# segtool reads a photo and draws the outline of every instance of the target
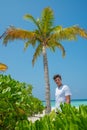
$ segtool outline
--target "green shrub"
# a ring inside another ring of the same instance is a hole
[[[55,111],[53,111],[48,115],[46,115],[39,120],[35,121],[35,123],[32,123],[32,121],[29,125],[28,123],[28,130],[87,130],[87,106],[82,105],[78,108],[72,107],[72,106],[68,104],[63,104],[65,105],[61,105],[61,109],[63,110],[59,111],[58,110],[58,114],[55,113]]]
[[[26,124],[27,124],[28,127],[28,118],[30,116],[39,113],[37,112],[42,112],[44,108],[41,101],[33,96],[32,93],[32,85],[31,85],[24,83],[20,83],[20,82],[13,79],[12,79],[10,75],[8,76],[0,75],[0,130],[12,130],[16,129],[17,130],[21,123],[22,125],[20,126],[24,126],[23,125],[26,127],[26,125],[23,124]],[[22,129],[21,127],[20,130]]]

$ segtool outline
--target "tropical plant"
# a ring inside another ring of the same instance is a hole
[[[32,85],[26,84],[27,83],[22,83],[13,79],[12,79],[10,75],[6,76],[8,75],[0,75],[0,130],[15,130],[16,125],[17,127],[18,125],[21,130],[20,124],[23,124],[25,127],[24,123],[26,122],[30,122],[28,121],[28,117],[34,115],[38,113],[42,113],[42,112],[44,108],[43,103],[42,105],[42,101],[41,101],[37,98],[35,98],[32,94]],[[18,130],[17,128],[16,130]]]
[[[6,71],[8,67],[6,67],[8,66],[2,63],[0,63],[0,71]]]
[[[34,47],[36,47],[35,52],[33,56],[32,62],[33,66],[38,56],[40,56],[42,53],[43,55],[44,72],[45,78],[45,84],[46,92],[45,96],[46,100],[46,107],[47,105],[46,113],[49,113],[51,111],[50,98],[50,85],[49,78],[48,65],[47,54],[46,50],[49,49],[54,52],[56,48],[60,49],[62,51],[62,55],[65,56],[65,50],[63,46],[60,42],[60,41],[65,40],[76,40],[76,39],[78,35],[84,38],[87,38],[87,32],[83,29],[78,26],[73,26],[66,28],[61,27],[63,26],[54,26],[54,14],[53,10],[49,7],[43,9],[41,16],[39,19],[35,19],[32,15],[28,14],[25,15],[24,18],[31,21],[36,25],[36,29],[32,31],[28,30],[24,30],[20,28],[15,28],[14,26],[10,26],[2,36],[3,38],[3,44],[8,45],[6,44],[10,41],[15,41],[13,40],[18,39],[25,40],[25,45],[24,49],[26,50],[31,44]]]
[[[29,130],[31,130],[32,127],[32,130],[86,130],[87,128],[87,107],[86,105],[82,105],[77,108],[68,104],[65,104],[60,107],[62,107],[60,112],[59,110],[57,115],[55,112],[56,111],[52,111],[49,115],[46,115],[39,120],[38,120],[33,123],[29,123],[28,126]]]
[[[19,120],[16,124],[13,130],[87,130],[87,107],[86,105],[82,105],[77,108],[75,107],[73,107],[68,104],[64,104],[62,107],[62,109],[61,109],[62,111],[58,111],[58,114],[55,113],[55,111],[53,111],[49,114],[44,116],[45,117],[42,117],[38,120],[37,120],[34,122],[29,121],[25,120]]]

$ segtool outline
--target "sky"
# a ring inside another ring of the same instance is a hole
[[[11,25],[12,25],[18,28],[26,29],[31,31],[36,28],[35,27],[31,22],[24,20],[23,16],[26,14],[29,14],[33,15],[36,19],[40,17],[41,15],[42,10],[46,7],[51,7],[54,12],[55,19],[54,22],[54,26],[59,25],[60,25],[64,27],[69,27],[75,25],[77,25],[87,30],[87,0],[12,0],[0,0],[0,35]],[[78,36],[78,40],[74,41],[62,41],[61,43],[64,47],[66,51],[66,55],[65,58],[63,58],[60,50],[56,49],[55,53],[51,52],[48,49],[47,52],[48,62],[49,72],[51,96],[51,100],[55,100],[55,88],[57,87],[53,80],[53,76],[56,74],[60,74],[62,76],[62,80],[63,84],[67,84],[70,87],[72,95],[71,99],[87,99],[87,39],[84,39]],[[0,40],[0,62],[4,63],[8,66],[8,70],[2,74],[6,75],[10,74],[12,78],[21,82],[25,82],[29,84],[32,84],[33,88],[33,95],[38,98],[42,100],[45,100],[45,87],[44,74],[43,61],[43,57],[41,56],[38,58],[33,68],[32,63],[32,58],[35,50],[30,46],[25,52],[24,49],[24,42],[20,40],[16,40],[7,44],[6,48],[2,43],[2,40]]]

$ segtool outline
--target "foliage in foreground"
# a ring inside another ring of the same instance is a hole
[[[87,130],[87,106],[82,105],[78,108],[72,107],[69,105],[64,104],[66,105],[62,106],[62,112],[59,111],[57,115],[55,112],[56,111],[52,111],[49,115],[46,115],[39,120],[35,121],[34,123],[30,122],[29,122],[26,120],[24,120],[20,122],[17,124],[16,125],[16,126],[14,130]]]
[[[20,129],[21,130],[21,128],[20,124],[23,124],[24,127],[27,121],[28,124],[28,117],[32,115],[39,113],[37,112],[42,112],[44,108],[41,101],[38,99],[34,97],[33,98],[32,91],[32,86],[25,83],[20,83],[20,82],[13,79],[12,79],[10,75],[8,76],[0,75],[0,130],[12,130],[16,129],[16,127],[17,125]]]
[[[73,107],[69,105],[65,104],[64,106],[61,106],[62,111],[61,112],[59,111],[57,115],[55,112],[56,111],[52,111],[49,115],[45,115],[44,117],[39,120],[38,119],[35,123],[29,122],[28,122],[26,126],[27,130],[87,130],[87,106],[83,105],[82,105],[78,108]],[[23,125],[21,125],[20,129],[23,130],[23,129],[25,130]]]

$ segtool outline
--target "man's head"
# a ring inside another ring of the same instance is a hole
[[[55,74],[53,78],[56,83],[59,87],[62,85],[62,80],[61,75],[57,74],[56,76]]]

